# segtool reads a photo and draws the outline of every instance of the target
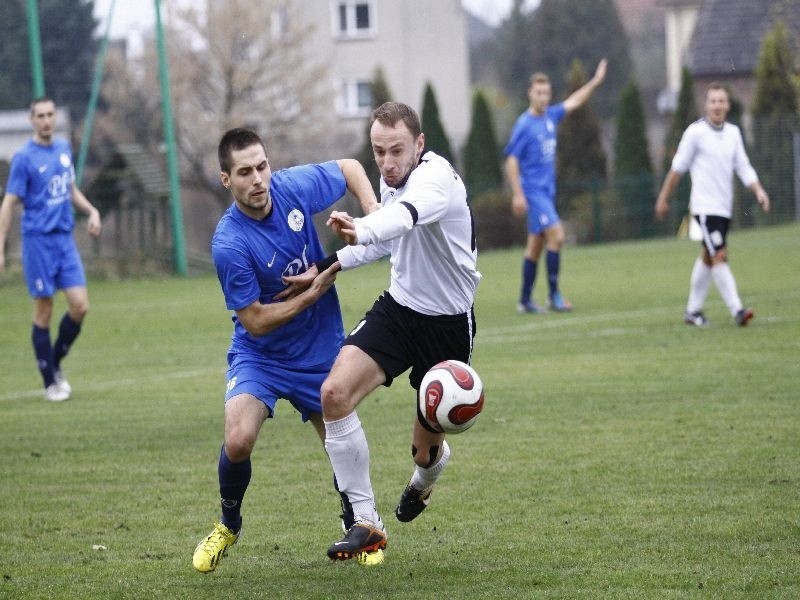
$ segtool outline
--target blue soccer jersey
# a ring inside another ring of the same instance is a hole
[[[54,138],[53,143],[49,145],[40,145],[30,139],[12,158],[6,192],[15,195],[22,201],[24,210],[21,225],[23,235],[33,235],[60,232],[70,233],[74,225],[72,205],[72,184],[74,180],[74,171],[70,144],[64,139]]]
[[[311,264],[325,257],[311,216],[329,207],[346,193],[346,184],[343,174],[335,161],[321,164],[301,166],[278,171],[272,174],[270,189],[273,210],[262,220],[255,220],[242,213],[235,204],[228,208],[219,222],[212,240],[212,255],[228,309],[233,310],[243,309],[257,300],[264,304],[272,303],[274,296],[286,287],[281,280],[282,276],[303,273]],[[263,336],[252,336],[235,317],[230,353],[251,353],[265,360],[282,365],[289,364],[299,368],[329,364],[337,354],[344,337],[341,312],[335,290],[332,286],[318,301],[286,323]]]
[[[555,166],[558,124],[564,118],[566,111],[563,103],[548,106],[543,115],[535,115],[526,110],[515,122],[510,139],[504,150],[505,156],[512,155],[518,159],[522,189],[529,201],[537,196],[546,195],[552,200],[555,194]]]

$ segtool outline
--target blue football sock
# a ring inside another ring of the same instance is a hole
[[[241,515],[241,506],[245,493],[250,481],[252,472],[251,460],[249,458],[240,463],[232,463],[226,455],[223,445],[220,455],[218,469],[222,514],[221,522],[234,532],[238,532],[241,527],[242,520]]]
[[[32,328],[32,343],[39,370],[43,379],[45,388],[54,383],[54,377],[53,354],[51,345],[49,329],[41,328],[34,324]]]
[[[81,323],[72,320],[68,313],[64,313],[59,326],[59,334],[53,349],[53,361],[54,369],[58,370],[62,359],[66,356],[71,346],[79,334],[81,329]]]
[[[558,290],[558,281],[560,266],[560,253],[549,250],[546,251],[546,263],[547,267],[550,296],[553,296]]]
[[[522,286],[520,298],[521,303],[526,304],[530,302],[537,271],[537,262],[529,259],[525,258],[523,263],[522,278]]]

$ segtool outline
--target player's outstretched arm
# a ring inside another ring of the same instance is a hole
[[[326,224],[342,240],[349,245],[353,245],[357,243],[357,238],[354,219],[347,212],[339,211],[333,211],[326,222]]]
[[[298,314],[313,304],[334,284],[339,267],[338,261],[320,273],[316,273],[311,282],[303,291],[284,301],[264,304],[257,300],[247,307],[236,311],[238,319],[250,334],[256,336],[263,336],[288,322]]]
[[[377,200],[371,184],[361,163],[354,159],[341,159],[336,161],[344,176],[348,190],[355,196],[359,203],[364,214],[368,214],[379,208],[379,204]]]
[[[589,81],[580,88],[571,94],[564,102],[564,106],[567,112],[571,112],[586,103],[597,87],[599,87],[605,79],[607,71],[607,59],[604,58],[599,62],[594,75]]]

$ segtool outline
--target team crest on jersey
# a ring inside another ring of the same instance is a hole
[[[69,155],[66,153],[61,153],[59,159],[60,162],[63,167],[68,167],[71,165],[71,161]]]
[[[546,127],[549,133],[554,133],[555,129],[553,122],[549,119],[547,119],[546,123]]]
[[[304,216],[298,209],[293,209],[288,215],[288,224],[290,228],[294,231],[298,232],[302,230],[304,223]]]

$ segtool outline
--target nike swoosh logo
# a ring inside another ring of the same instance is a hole
[[[39,173],[44,173],[47,169],[48,168],[47,165],[43,165],[38,168]]]
[[[267,267],[270,268],[272,267],[275,260],[276,255],[276,251],[273,255],[272,259],[267,263]]]

